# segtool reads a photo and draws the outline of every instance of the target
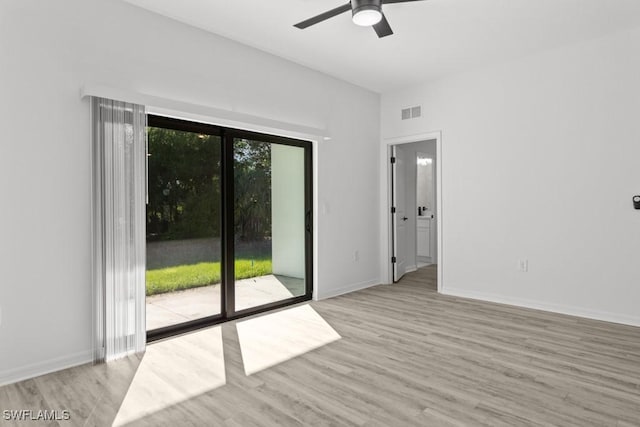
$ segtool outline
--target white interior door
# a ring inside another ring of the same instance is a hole
[[[395,262],[392,263],[393,267],[393,281],[396,282],[406,273],[407,243],[407,225],[405,183],[405,171],[406,165],[395,145],[392,149],[392,156],[395,160],[392,164],[392,203],[393,207],[392,212],[393,236],[393,255]]]

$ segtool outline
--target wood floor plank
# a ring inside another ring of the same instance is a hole
[[[111,426],[126,405],[129,391],[135,389],[144,396],[175,396],[159,407],[133,415],[128,425],[139,426],[207,425],[226,426],[421,426],[612,426],[621,427],[640,426],[640,328],[437,294],[435,265],[407,274],[399,283],[375,287],[309,304],[342,338],[246,376],[241,345],[234,321],[221,326],[220,349],[208,338],[205,344],[194,334],[148,361],[151,353],[103,365],[78,367],[0,388],[0,409],[54,409],[71,411],[71,420],[34,423],[3,421],[3,425]],[[275,345],[263,354],[277,354],[280,350]],[[305,333],[321,336],[321,331],[311,329]],[[224,363],[222,375],[213,370]],[[208,374],[216,383],[208,387]]]

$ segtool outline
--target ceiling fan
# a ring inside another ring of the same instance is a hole
[[[379,38],[394,34],[382,11],[382,4],[401,3],[415,1],[424,1],[422,0],[350,0],[347,4],[340,6],[294,25],[296,28],[303,29],[331,18],[348,11],[351,10],[352,14],[352,19],[355,24],[361,26],[372,26]]]

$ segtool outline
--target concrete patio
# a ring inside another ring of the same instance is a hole
[[[151,330],[208,316],[219,314],[221,309],[220,290],[220,283],[209,286],[150,296],[146,297],[146,312],[147,330]],[[238,280],[235,284],[235,299],[237,311],[305,294],[304,280],[285,276],[271,274],[254,278]]]

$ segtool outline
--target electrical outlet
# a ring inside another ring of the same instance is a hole
[[[359,252],[357,249],[354,253],[354,261],[357,261],[355,262],[359,261]]]
[[[528,260],[526,259],[522,259],[518,261],[518,270],[521,272],[528,272]]]

